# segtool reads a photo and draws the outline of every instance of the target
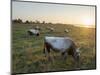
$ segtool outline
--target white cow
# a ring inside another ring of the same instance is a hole
[[[52,27],[48,27],[46,28],[52,32],[54,31],[54,28]]]
[[[40,28],[41,27],[37,26],[33,29],[40,30]]]
[[[49,54],[51,50],[60,52],[64,58],[64,59],[67,58],[68,53],[69,55],[73,55],[71,56],[76,60],[74,61],[79,62],[79,57],[80,55],[79,50],[76,46],[74,42],[71,38],[67,37],[55,37],[45,36],[44,41],[44,52],[46,56],[49,56]]]
[[[39,36],[40,32],[40,31],[35,29],[32,29],[28,30],[29,35],[34,35]]]
[[[54,31],[54,28],[50,28],[50,31]]]
[[[67,29],[65,29],[64,32],[68,33],[70,31]]]

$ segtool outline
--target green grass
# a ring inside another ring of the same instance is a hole
[[[53,24],[55,25],[49,24],[38,24],[41,28],[42,28],[41,33],[39,37],[34,36],[30,36],[27,34],[27,30],[34,27],[36,24],[13,24],[12,27],[12,72],[17,73],[30,73],[39,72],[56,71],[70,70],[74,70],[76,69],[74,60],[73,59],[71,56],[68,56],[68,59],[64,61],[61,60],[61,54],[52,52],[51,55],[54,59],[54,61],[52,62],[48,61],[48,60],[45,56],[44,58],[43,49],[44,36],[48,35],[53,36],[68,36],[72,38],[80,49],[81,54],[80,55],[80,60],[81,66],[80,64],[80,69],[94,69],[96,68],[95,49],[95,28],[87,28],[77,27],[69,25]],[[48,26],[50,26],[55,28],[56,30],[54,32],[50,32],[45,28]],[[70,30],[69,33],[65,33],[64,30],[66,28]]]

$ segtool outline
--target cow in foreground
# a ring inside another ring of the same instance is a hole
[[[35,29],[31,29],[27,31],[29,35],[34,35],[39,36],[40,35],[40,31]]]
[[[67,59],[67,55],[72,55],[72,56],[77,63],[78,65],[79,63],[79,59],[80,55],[79,50],[76,46],[74,42],[71,38],[67,37],[52,37],[46,36],[44,39],[44,51],[45,55],[49,57],[50,59],[50,52],[51,50],[55,51],[60,52],[64,59],[64,60]]]

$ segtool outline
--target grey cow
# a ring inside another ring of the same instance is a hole
[[[74,42],[71,38],[67,37],[55,37],[45,36],[44,41],[44,52],[46,56],[49,56],[51,51],[51,50],[56,51],[61,53],[64,59],[66,59],[68,54],[71,55],[72,55],[72,56],[78,65],[79,63],[79,59],[80,55],[79,48],[77,48]]]

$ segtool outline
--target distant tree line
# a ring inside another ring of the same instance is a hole
[[[22,23],[24,22],[20,19],[15,19],[11,21],[14,23]]]
[[[19,23],[32,24],[46,24],[46,22],[44,21],[41,22],[37,20],[33,21],[26,20],[24,23],[23,20],[19,18],[17,19],[13,19],[12,22],[15,23]],[[53,24],[51,22],[47,24]]]

